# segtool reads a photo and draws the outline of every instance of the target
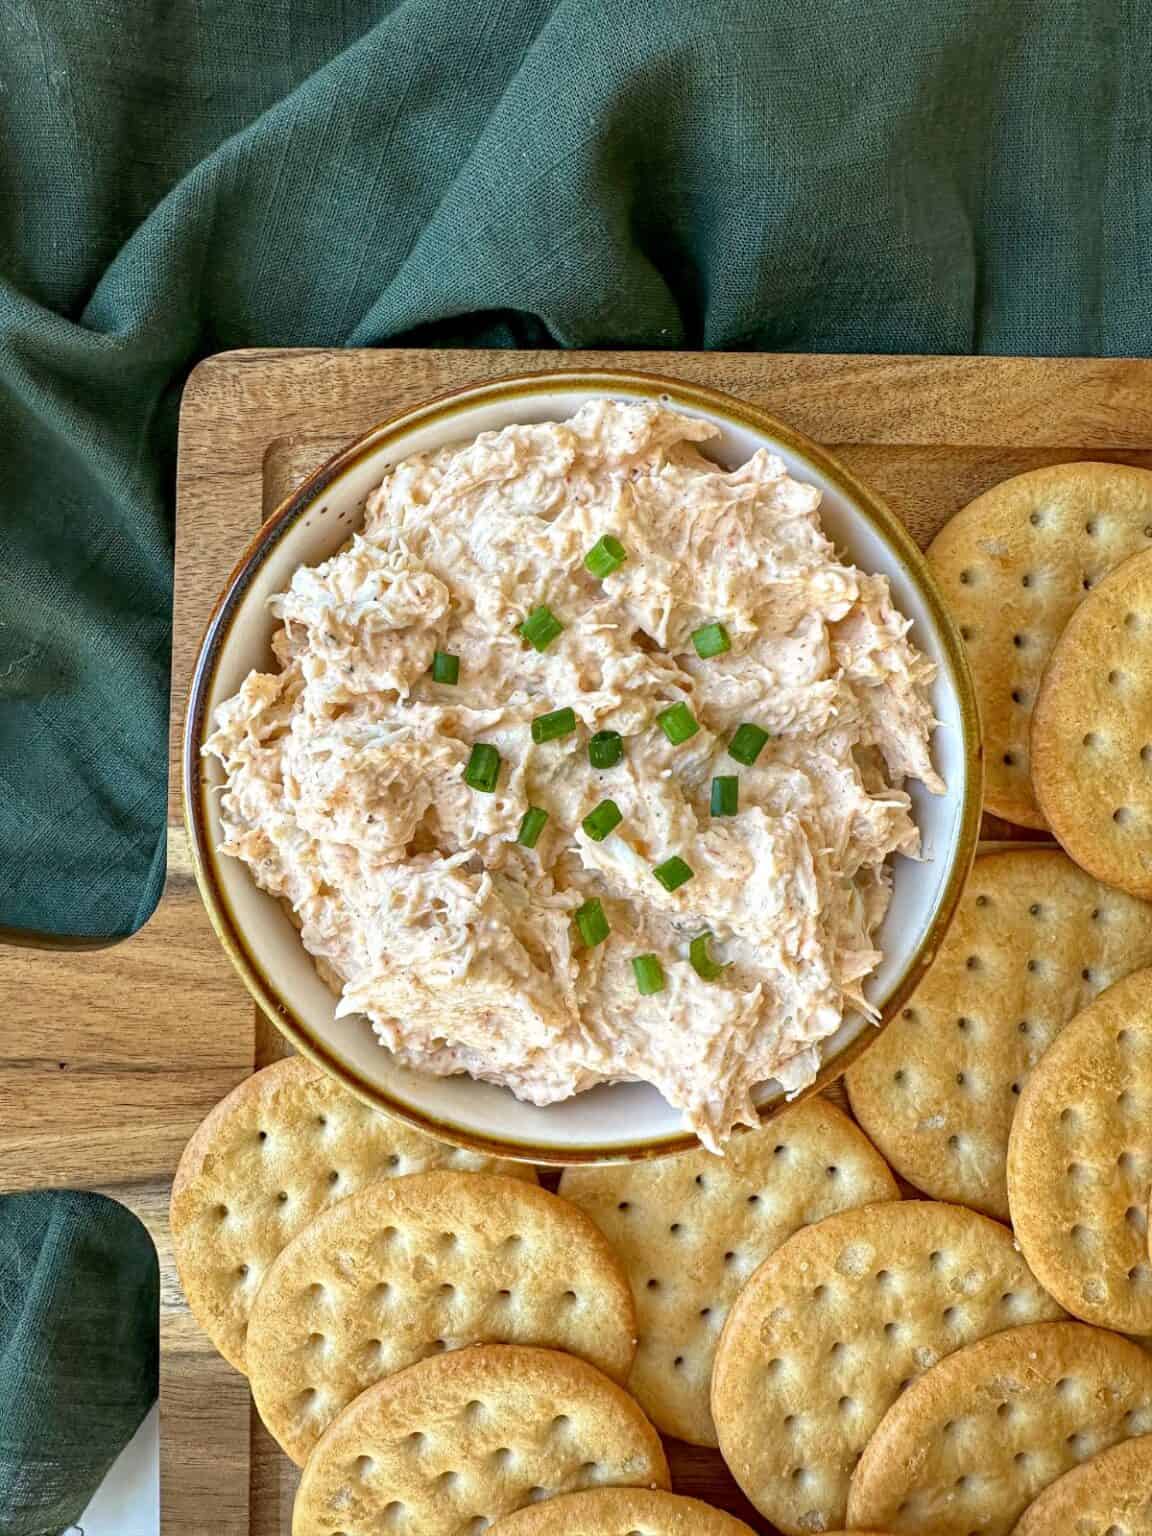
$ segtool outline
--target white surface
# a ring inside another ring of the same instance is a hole
[[[338,1059],[360,1091],[379,1106],[434,1122],[448,1140],[481,1137],[509,1149],[544,1147],[559,1162],[583,1148],[609,1157],[668,1141],[683,1133],[682,1117],[648,1084],[608,1084],[544,1109],[518,1101],[509,1091],[465,1077],[440,1078],[403,1068],[380,1046],[365,1019],[335,1019],[335,1002],[279,904],[257,889],[243,863],[205,851],[257,970],[267,977],[307,1035]],[[740,418],[736,400],[730,412],[704,409],[669,386],[663,400],[717,424],[721,435],[706,450],[726,467],[736,467],[765,445],[779,453],[794,476],[821,487],[821,517],[829,537],[863,570],[888,574],[897,606],[913,621],[912,638],[941,668],[932,697],[939,724],[933,755],[949,792],[931,797],[917,782],[909,785],[926,861],[895,860],[893,901],[878,937],[885,958],[865,990],[877,1007],[893,995],[914,959],[944,897],[956,852],[966,788],[964,743],[957,687],[919,578],[858,503],[826,476],[818,463]],[[426,452],[511,423],[566,419],[590,398],[638,398],[628,386],[591,387],[576,377],[529,394],[481,399],[427,422],[415,411],[412,424],[394,431],[341,475],[271,543],[263,546],[253,578],[237,606],[208,689],[209,712],[237,690],[251,668],[269,669],[273,621],[267,609],[268,597],[286,587],[296,568],[329,558],[362,521],[364,500],[390,465],[415,452]],[[205,817],[213,846],[221,840],[218,803],[222,771],[214,759],[206,771]],[[871,1025],[855,1014],[821,1048],[826,1061]],[[756,1093],[761,1104],[781,1097],[781,1085],[770,1081]]]
[[[84,1536],[159,1536],[159,1406],[154,1406],[131,1441],[118,1458],[74,1529],[83,1531]]]

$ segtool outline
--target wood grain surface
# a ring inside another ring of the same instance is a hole
[[[138,1212],[157,1244],[162,1270],[161,1448],[164,1536],[279,1536],[288,1532],[295,1472],[268,1439],[252,1411],[245,1381],[216,1356],[187,1313],[174,1272],[167,1226],[168,1181],[181,1147],[207,1109],[247,1073],[282,1053],[279,1038],[254,1010],[222,954],[196,894],[179,810],[178,741],[193,663],[209,610],[240,551],[264,516],[302,476],[355,436],[398,410],[460,384],[548,368],[637,367],[726,389],[761,406],[829,446],[887,499],[923,544],[969,498],[1011,473],[1082,456],[1152,466],[1152,362],[658,353],[535,353],[422,350],[336,352],[301,350],[223,353],[196,368],[184,393],[178,469],[167,883],[158,911],[138,935],[114,947],[64,950],[0,944],[0,997],[7,1025],[0,1055],[0,1189],[70,1186],[103,1190]],[[763,1532],[768,1529],[741,1499],[714,1453],[672,1446],[676,1486],[734,1510]],[[1013,834],[988,823],[986,836]]]

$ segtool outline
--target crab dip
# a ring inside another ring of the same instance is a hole
[[[790,478],[781,459],[765,449],[731,472],[701,453],[715,426],[656,404],[594,400],[565,422],[514,426],[396,464],[368,499],[363,529],[325,564],[301,569],[273,603],[275,672],[253,672],[219,711],[205,749],[224,765],[222,851],[246,862],[259,886],[289,904],[306,947],[339,997],[339,1015],[362,1015],[401,1063],[434,1074],[469,1073],[543,1106],[608,1081],[651,1082],[708,1146],[719,1149],[738,1123],[755,1123],[753,1089],[773,1077],[794,1093],[814,1078],[821,1043],[851,1009],[868,1009],[861,987],[881,958],[874,938],[890,899],[889,855],[920,853],[906,779],[943,791],[930,757],[932,664],[912,646],[885,579],[844,564],[820,527],[817,488]]]

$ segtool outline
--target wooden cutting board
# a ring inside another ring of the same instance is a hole
[[[1152,468],[1152,362],[714,354],[296,350],[236,352],[211,358],[193,372],[183,399],[178,472],[168,873],[163,900],[150,922],[132,940],[104,949],[0,946],[0,1003],[6,1023],[0,1066],[0,1188],[82,1187],[107,1191],[136,1210],[156,1240],[162,1265],[161,1406],[162,1507],[164,1536],[278,1536],[289,1531],[294,1472],[267,1439],[252,1412],[245,1381],[215,1356],[186,1312],[172,1266],[166,1215],[168,1179],[185,1140],[208,1109],[246,1074],[280,1054],[280,1039],[253,1009],[216,942],[197,897],[179,811],[177,744],[192,666],[208,613],[238,554],[264,516],[302,476],[354,436],[395,411],[454,386],[518,372],[557,368],[630,366],[706,383],[755,402],[832,448],[891,503],[923,544],[968,499],[1009,474],[1078,457],[1108,458]],[[761,1530],[713,1453],[673,1446],[676,1486],[737,1510]]]

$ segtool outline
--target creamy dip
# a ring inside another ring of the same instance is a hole
[[[753,1088],[773,1076],[794,1092],[815,1076],[818,1043],[836,1030],[881,958],[873,937],[890,900],[889,854],[920,851],[905,780],[943,790],[930,758],[932,664],[912,646],[885,579],[844,564],[820,527],[818,489],[790,478],[781,459],[765,449],[729,473],[696,448],[718,433],[712,425],[651,403],[592,402],[565,423],[515,426],[397,464],[368,499],[363,530],[332,560],[299,571],[274,600],[276,673],[254,673],[220,709],[205,749],[224,764],[223,851],[247,862],[258,885],[290,904],[306,947],[339,995],[339,1015],[363,1015],[401,1062],[435,1074],[469,1073],[543,1106],[607,1081],[651,1082],[710,1148],[720,1147],[737,1123],[755,1123]],[[618,732],[619,762],[601,770],[590,763],[591,735]],[[532,721],[570,708],[576,728],[537,743]],[[530,807],[548,814],[533,848],[517,841]],[[727,753],[741,724],[741,745],[766,740],[752,764]],[[538,651],[519,631],[531,614],[529,633],[564,627]]]

